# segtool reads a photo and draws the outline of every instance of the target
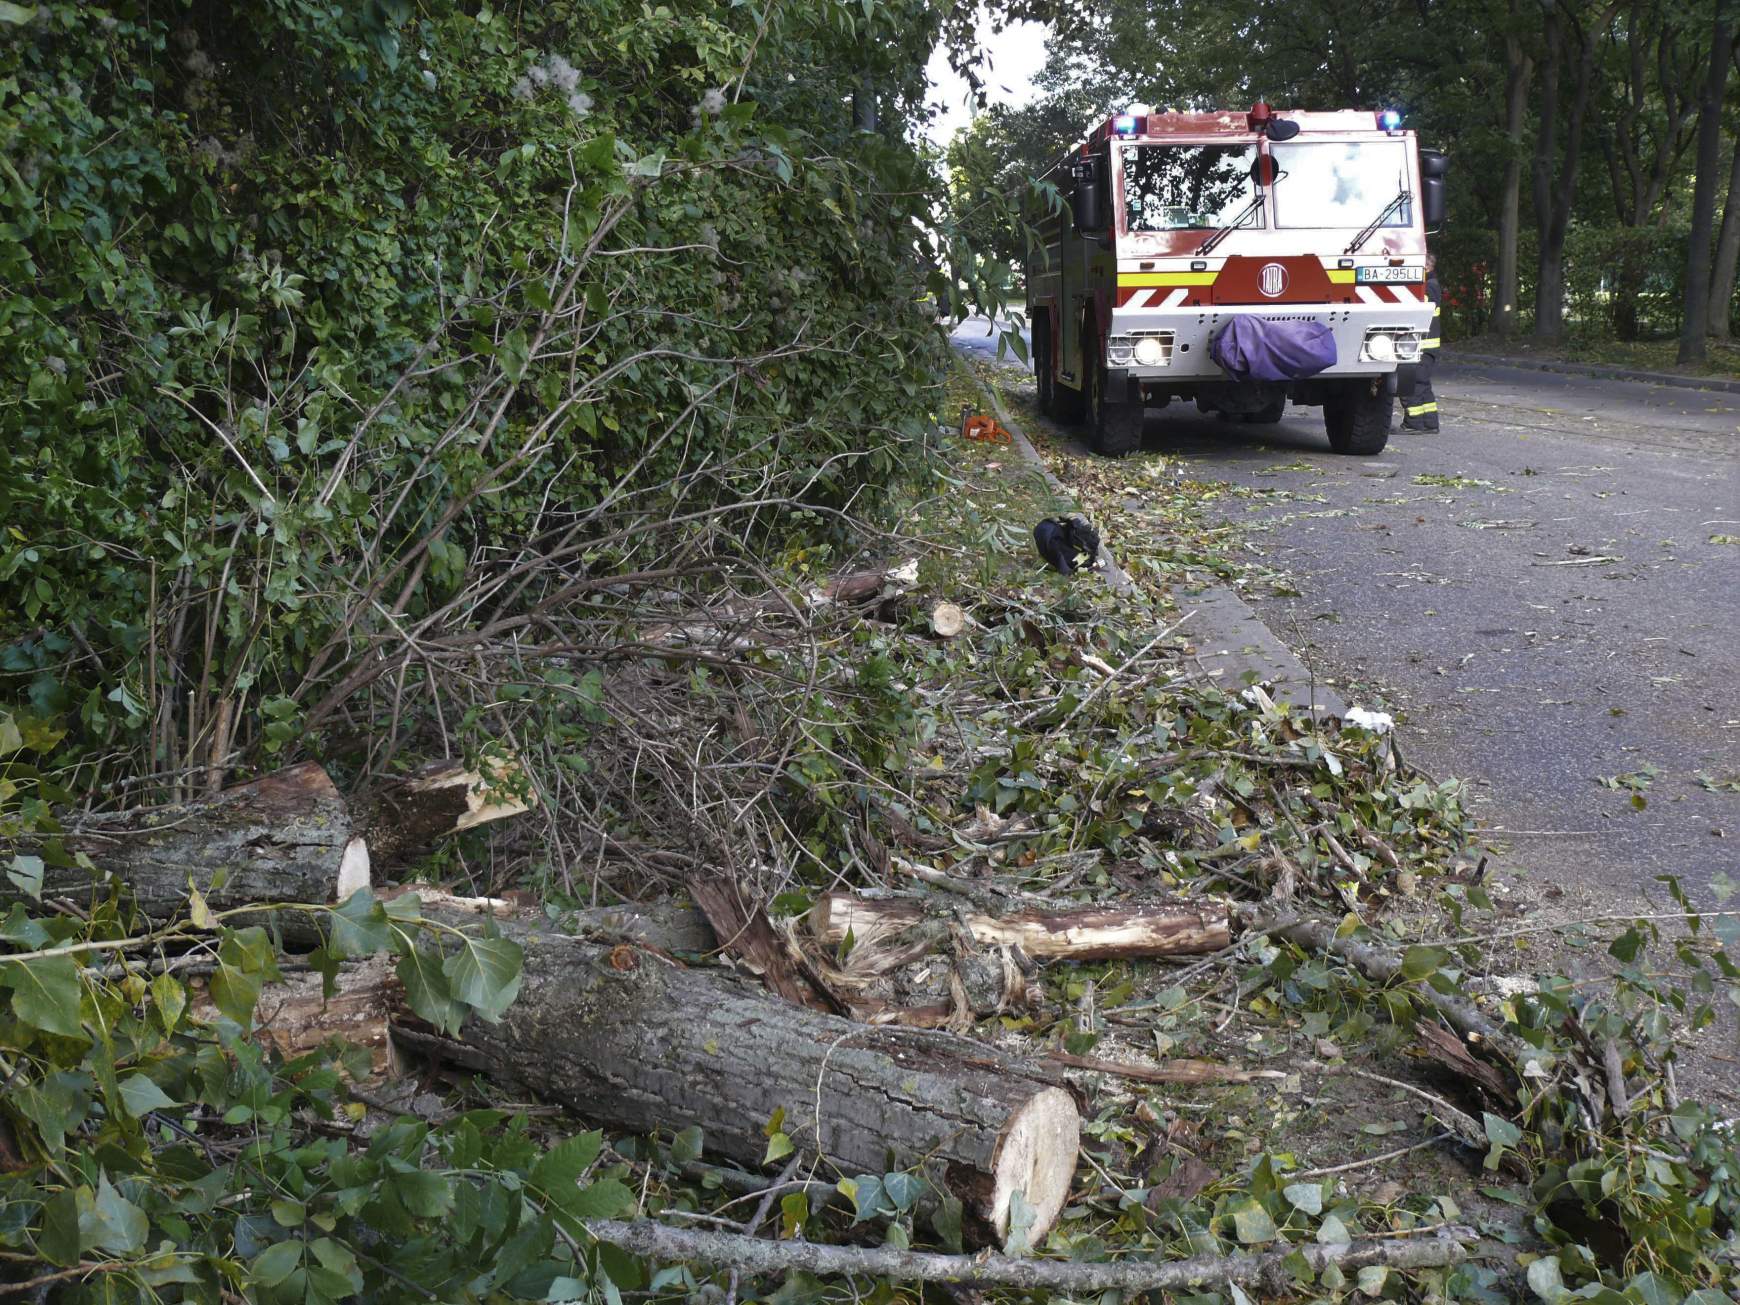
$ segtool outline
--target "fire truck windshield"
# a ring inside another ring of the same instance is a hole
[[[1254,195],[1251,171],[1256,155],[1255,145],[1130,145],[1121,147],[1126,230],[1133,232],[1213,230],[1227,225],[1251,204]],[[1245,226],[1263,226],[1261,208],[1246,216]]]
[[[1276,165],[1290,175],[1287,187],[1275,189],[1276,225],[1283,228],[1363,228],[1403,192],[1410,190],[1407,166],[1407,147],[1403,141],[1386,139],[1358,142],[1301,142],[1273,143],[1271,149]],[[1411,199],[1394,206],[1381,223],[1387,227],[1407,227],[1413,222]]]

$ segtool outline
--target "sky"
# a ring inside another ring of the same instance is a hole
[[[1010,25],[1000,32],[993,32],[988,16],[981,10],[978,23],[978,38],[984,61],[980,68],[985,80],[984,92],[990,104],[1016,104],[1029,98],[1034,77],[1044,65],[1047,28],[1043,24],[1024,22]],[[939,47],[926,67],[932,86],[929,102],[943,110],[928,127],[928,137],[940,147],[945,147],[956,131],[969,123],[975,111],[967,81],[950,68],[946,55]]]

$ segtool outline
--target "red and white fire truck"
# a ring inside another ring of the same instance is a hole
[[[1050,416],[1085,422],[1095,451],[1115,457],[1140,447],[1145,409],[1192,398],[1201,410],[1250,421],[1277,422],[1289,403],[1322,406],[1330,444],[1338,453],[1373,454],[1385,447],[1391,423],[1398,366],[1417,360],[1434,313],[1425,286],[1426,234],[1442,224],[1445,157],[1422,149],[1394,111],[1277,112],[1261,102],[1248,112],[1129,112],[1108,119],[1068,157],[1068,210],[1039,221],[1043,240],[1026,267],[1033,356],[1041,407]],[[1242,314],[1263,319],[1243,326],[1261,332],[1310,331],[1319,361],[1310,368],[1258,367],[1256,376],[1220,366],[1216,339]]]

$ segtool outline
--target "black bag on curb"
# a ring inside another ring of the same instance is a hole
[[[1072,574],[1078,569],[1093,569],[1097,563],[1100,541],[1097,531],[1082,516],[1045,518],[1035,526],[1034,533],[1037,549],[1044,561],[1063,574]]]

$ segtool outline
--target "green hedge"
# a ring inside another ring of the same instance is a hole
[[[827,510],[886,483],[921,427],[940,337],[915,307],[928,271],[914,260],[914,221],[928,212],[934,180],[896,136],[899,111],[922,95],[922,63],[940,19],[925,2],[754,7],[575,0],[501,10],[449,0],[199,0],[178,4],[5,6],[0,58],[0,511],[0,707],[68,732],[59,760],[85,759],[84,785],[197,763],[220,710],[233,710],[240,750],[340,746],[301,734],[310,704],[328,702],[392,624],[440,613],[467,580],[579,529],[610,499],[656,517],[661,503],[703,507],[780,492]],[[859,66],[884,89],[885,136],[855,134],[837,66]],[[819,537],[829,520],[783,513],[756,517],[755,529]],[[504,615],[499,605],[441,617],[449,632]],[[606,546],[585,565],[604,571],[627,556]],[[530,357],[542,321],[560,346]],[[549,594],[543,579],[515,601]]]

